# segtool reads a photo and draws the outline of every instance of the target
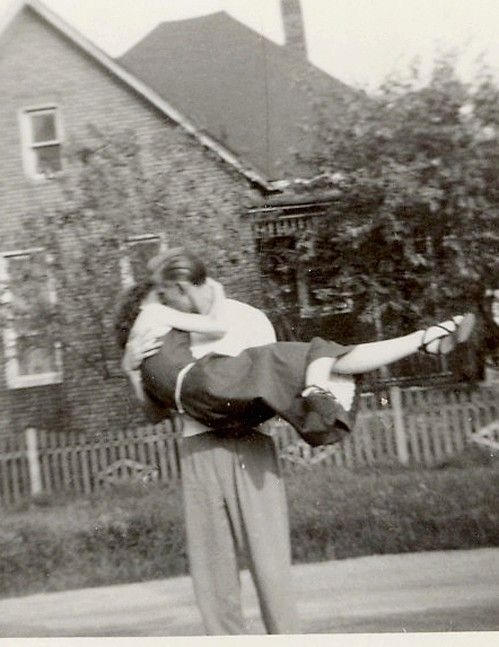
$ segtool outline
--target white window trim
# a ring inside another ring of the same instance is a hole
[[[485,293],[485,297],[492,297],[492,301],[491,305],[492,309],[492,317],[495,323],[499,326],[499,289],[487,289]]]
[[[119,261],[120,267],[121,282],[124,289],[132,287],[136,282],[133,276],[132,267],[129,254],[130,249],[135,243],[154,241],[159,241],[159,247],[160,251],[164,251],[166,247],[164,236],[161,232],[160,234],[147,234],[134,236],[127,238],[121,248],[120,259]]]
[[[62,152],[63,134],[61,112],[60,107],[56,104],[51,103],[37,106],[29,106],[22,108],[19,112],[19,120],[21,136],[21,142],[23,165],[25,173],[29,178],[35,181],[45,181],[53,177],[43,173],[36,173],[36,161],[34,151],[38,148],[51,145],[59,145]],[[50,112],[54,112],[55,118],[55,124],[57,139],[39,144],[33,143],[29,114],[35,112]],[[54,175],[61,175],[63,172],[63,161],[61,156],[61,170]]]
[[[62,383],[63,379],[62,360],[62,346],[60,342],[54,342],[55,357],[57,370],[31,375],[19,375],[19,363],[17,357],[17,333],[14,327],[7,322],[3,328],[3,340],[5,360],[5,372],[7,387],[11,389],[27,388]],[[3,305],[8,305],[12,300],[9,282],[8,259],[13,257],[43,252],[43,248],[31,248],[0,253],[0,283],[4,288],[4,294]],[[48,267],[48,290],[50,303],[55,304],[57,300],[54,280],[50,272],[51,255],[45,254]]]

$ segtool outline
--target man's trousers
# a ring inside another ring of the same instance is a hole
[[[196,597],[207,633],[211,635],[236,634],[247,633],[242,614],[239,572],[237,555],[240,551],[244,556],[253,577],[260,605],[262,617],[267,633],[298,633],[297,618],[291,582],[289,526],[284,484],[280,474],[276,450],[271,437],[255,432],[238,437],[222,437],[212,432],[208,432],[181,440],[182,478],[190,569]]]

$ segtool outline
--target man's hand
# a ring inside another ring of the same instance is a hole
[[[162,336],[156,331],[150,330],[142,334],[136,336],[128,340],[122,360],[122,369],[126,374],[132,386],[138,400],[145,406],[147,400],[142,383],[139,367],[143,360],[157,353],[161,347],[163,342]]]
[[[122,368],[127,375],[138,370],[143,360],[157,353],[161,347],[163,342],[162,336],[159,336],[157,332],[152,330],[142,335],[138,335],[128,341],[122,361]]]

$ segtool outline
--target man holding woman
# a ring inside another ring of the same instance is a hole
[[[180,449],[182,480],[189,562],[196,598],[207,633],[213,635],[249,633],[242,614],[238,558],[243,555],[253,577],[266,632],[270,634],[298,633],[299,629],[292,584],[288,514],[284,485],[280,472],[276,448],[271,437],[256,428],[259,416],[255,413],[255,422],[214,431],[183,413]],[[236,356],[244,349],[275,342],[273,326],[263,312],[242,302],[222,297],[220,307],[226,333],[219,337],[201,333],[191,333],[191,351],[196,358],[213,352]],[[205,268],[199,259],[185,250],[174,248],[155,260],[151,267],[151,274],[155,275],[160,267],[165,279],[160,287],[162,301],[182,311],[208,313],[214,298],[213,286],[205,281]],[[124,368],[134,382],[138,379],[134,370],[143,358],[160,349],[161,343],[152,330],[150,335],[138,337],[129,345],[124,358]],[[146,396],[143,406],[153,421],[165,416],[161,404]],[[261,411],[262,420],[269,415]]]
[[[239,302],[225,299],[219,285],[207,278],[205,268],[197,257],[183,249],[173,249],[154,261],[152,268],[156,289],[151,285],[139,286],[127,296],[118,318],[118,337],[126,348],[124,364],[139,398],[154,420],[166,416],[165,406],[189,413],[199,422],[185,417],[182,451],[183,484],[191,567],[198,601],[208,633],[243,633],[238,584],[237,547],[246,547],[261,606],[263,620],[269,634],[295,631],[296,616],[286,587],[289,576],[289,537],[286,508],[273,442],[253,430],[259,423],[277,413],[289,421],[306,441],[313,445],[336,442],[352,429],[357,392],[352,374],[372,370],[420,350],[446,353],[468,338],[474,326],[474,316],[469,314],[398,338],[347,347],[318,339],[308,344],[298,342],[276,343],[272,328],[263,313]],[[182,315],[156,302],[159,296],[161,301],[187,314]],[[136,370],[142,362],[142,375]]]

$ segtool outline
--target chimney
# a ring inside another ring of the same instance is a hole
[[[302,57],[306,58],[307,55],[303,17],[300,0],[281,0],[281,8],[285,37],[285,45],[294,52]]]

